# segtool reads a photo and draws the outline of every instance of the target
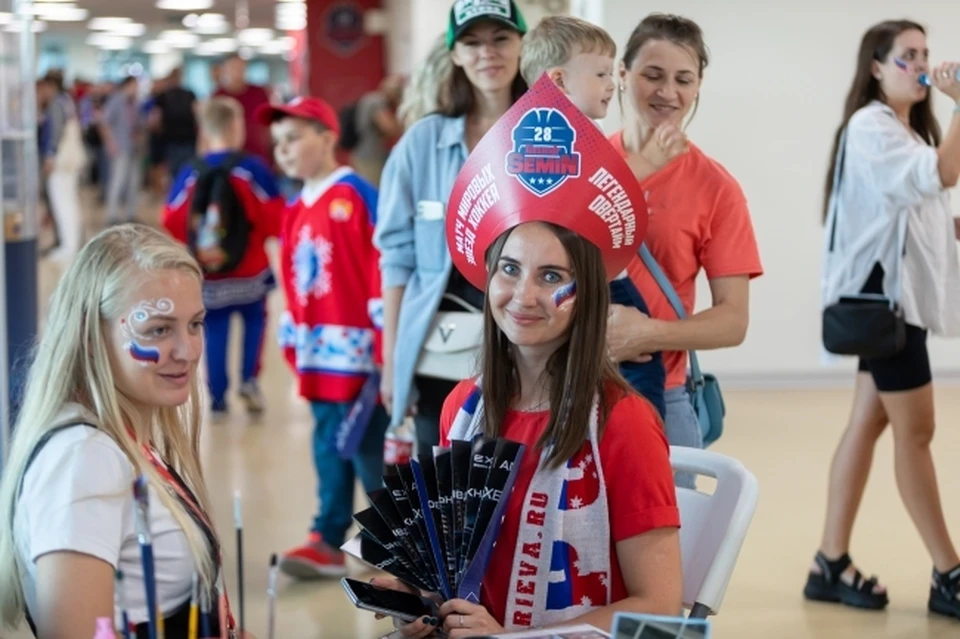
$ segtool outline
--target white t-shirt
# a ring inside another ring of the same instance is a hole
[[[135,529],[135,512],[132,486],[137,472],[111,436],[88,426],[74,426],[55,433],[36,456],[24,477],[21,493],[15,507],[14,530],[18,555],[26,569],[21,579],[28,609],[33,616],[36,610],[36,559],[45,554],[58,551],[72,551],[96,557],[123,571],[125,601],[130,622],[136,624],[148,621],[140,549]],[[182,529],[151,486],[149,490],[149,507],[158,601],[164,615],[170,614],[190,599],[195,564]],[[70,406],[57,422],[95,421],[78,406]],[[116,627],[122,627],[118,608],[115,617]]]

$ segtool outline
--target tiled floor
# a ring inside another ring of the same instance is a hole
[[[714,449],[739,459],[758,476],[761,492],[760,503],[720,615],[714,618],[715,636],[753,638],[866,637],[960,638],[960,624],[928,617],[925,607],[931,564],[899,500],[893,473],[892,448],[889,432],[881,441],[854,540],[853,554],[866,571],[879,573],[891,592],[892,603],[885,613],[865,613],[803,602],[801,593],[806,571],[818,541],[825,500],[826,468],[849,408],[849,391],[827,392],[727,392],[728,417],[726,433]],[[295,397],[293,380],[272,341],[268,341],[262,384],[270,405],[264,423],[254,424],[236,410],[227,423],[206,426],[203,439],[206,474],[216,506],[216,519],[223,533],[230,583],[236,578],[231,502],[234,489],[242,490],[245,510],[246,618],[249,630],[264,639],[268,555],[301,541],[315,506],[316,481],[310,459],[311,422],[306,405]],[[389,625],[351,607],[336,582],[295,583],[281,578],[278,608],[278,636],[286,639],[375,638],[389,630]],[[934,447],[949,525],[960,544],[960,466],[955,459],[960,447],[960,393],[954,388],[940,388],[936,397],[940,426]],[[272,298],[271,327],[275,324],[281,298]],[[44,284],[49,286],[54,275],[45,269]],[[365,572],[361,565],[352,566],[356,575]],[[19,639],[29,636],[22,632],[7,637]]]

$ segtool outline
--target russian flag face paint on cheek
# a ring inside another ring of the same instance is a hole
[[[576,281],[572,281],[557,288],[553,294],[553,298],[555,305],[559,308],[567,302],[572,301],[576,293]]]
[[[128,351],[134,360],[144,365],[151,363],[155,364],[159,362],[160,355],[158,349],[154,347],[149,347],[143,346],[134,340],[130,340],[128,348]]]
[[[903,60],[898,57],[894,57],[894,62],[896,66],[900,69],[905,72],[909,72],[910,70],[909,65]]]

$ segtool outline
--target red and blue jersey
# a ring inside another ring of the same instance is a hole
[[[279,341],[286,358],[299,378],[300,394],[311,401],[348,402],[355,399],[368,375],[381,363],[382,302],[378,251],[373,244],[377,198],[376,188],[347,167],[340,167],[319,184],[306,186],[299,196],[287,206],[281,230],[281,279],[288,307],[280,320]]]
[[[252,303],[263,299],[276,284],[264,245],[268,238],[279,235],[284,205],[272,173],[262,161],[252,155],[244,155],[231,172],[231,182],[252,227],[245,255],[237,267],[228,273],[206,274],[203,289],[205,307],[215,309]],[[199,171],[195,166],[187,166],[179,174],[173,184],[162,214],[162,224],[175,239],[187,244],[191,203]],[[230,158],[231,152],[218,152],[205,155],[203,161],[209,166],[218,166]]]

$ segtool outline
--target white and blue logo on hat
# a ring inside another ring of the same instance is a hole
[[[581,157],[574,149],[576,132],[562,111],[552,108],[532,108],[522,116],[512,131],[513,150],[506,155],[506,173],[517,178],[525,187],[537,196],[542,197],[557,188],[569,178],[580,177]]]

